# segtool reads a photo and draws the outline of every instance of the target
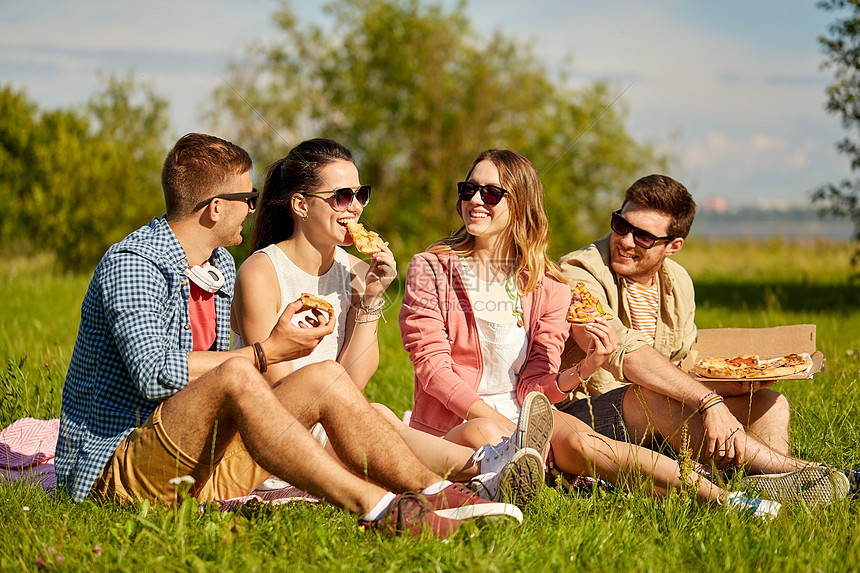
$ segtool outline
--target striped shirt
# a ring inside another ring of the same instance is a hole
[[[659,308],[659,287],[656,279],[651,286],[645,286],[633,281],[623,279],[626,285],[626,298],[630,310],[631,328],[641,333],[650,346],[654,346]]]
[[[187,255],[163,216],[137,230],[109,249],[96,269],[82,304],[80,327],[63,389],[61,420],[55,462],[58,483],[69,491],[75,501],[83,501],[122,440],[147,419],[160,402],[178,392],[188,384],[187,355],[193,348],[192,332],[189,315],[190,282],[182,273],[188,266]],[[235,278],[235,266],[231,256],[224,248],[216,248],[209,261],[223,273],[226,284],[215,294],[216,334],[213,350],[228,350],[230,337],[230,306]]]

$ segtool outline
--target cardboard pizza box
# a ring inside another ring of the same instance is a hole
[[[701,358],[729,358],[744,354],[757,354],[762,359],[769,359],[793,353],[808,353],[814,363],[810,371],[777,378],[755,378],[755,380],[777,380],[810,379],[823,368],[824,358],[823,353],[816,350],[816,326],[812,324],[793,325],[765,328],[738,328],[698,329],[697,338],[681,365],[681,369],[695,379],[704,381],[713,379],[701,377],[695,373],[694,366]]]

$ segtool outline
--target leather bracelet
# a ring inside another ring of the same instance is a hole
[[[710,399],[698,409],[699,415],[704,415],[704,412],[717,404],[724,403],[724,400],[722,396],[717,395]]]
[[[715,396],[718,394],[714,391],[710,391],[710,392],[703,396],[700,400],[698,404],[697,409],[700,409],[706,400],[707,401],[711,396]]]
[[[260,343],[256,341],[253,345],[258,364],[258,368],[261,374],[267,372],[267,362],[265,354]]]

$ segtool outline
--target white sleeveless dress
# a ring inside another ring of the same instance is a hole
[[[344,343],[346,328],[346,318],[350,308],[352,291],[349,254],[340,247],[336,247],[334,262],[328,271],[319,276],[308,274],[292,262],[289,258],[275,243],[259,250],[268,256],[276,271],[280,292],[280,304],[277,314],[281,314],[288,304],[298,299],[302,293],[314,294],[326,300],[333,305],[337,320],[335,332],[324,338],[310,355],[292,361],[293,371],[307,365],[328,360],[336,360]],[[323,447],[327,442],[327,436],[321,424],[317,423],[311,427],[310,432]],[[267,480],[258,489],[279,489],[287,486],[285,482],[274,476]],[[246,345],[238,333],[233,332],[232,348],[240,348]],[[294,315],[293,322],[298,323],[310,311]]]

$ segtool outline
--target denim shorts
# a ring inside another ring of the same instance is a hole
[[[629,386],[623,386],[600,395],[576,400],[557,409],[583,421],[600,434],[618,441],[629,442],[629,437],[623,423],[622,406],[625,393]]]

